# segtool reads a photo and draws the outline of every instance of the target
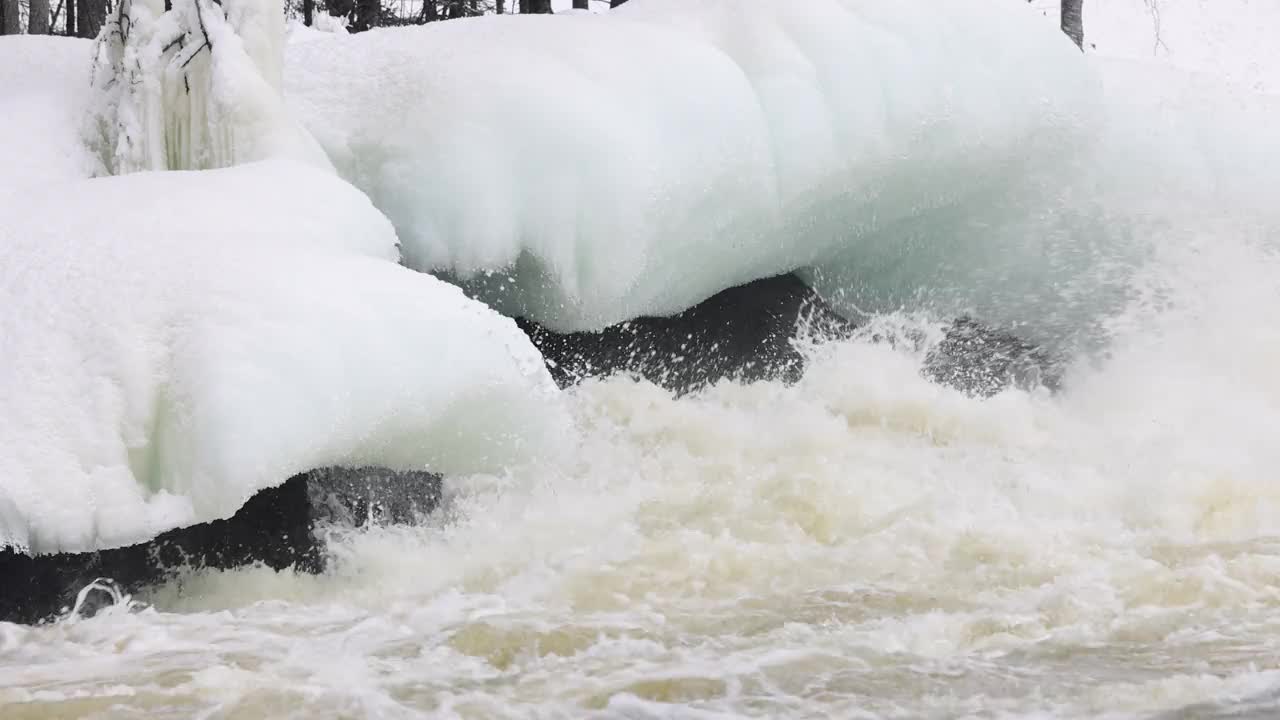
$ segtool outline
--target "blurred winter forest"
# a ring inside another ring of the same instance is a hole
[[[358,32],[381,26],[411,25],[490,14],[527,14],[550,13],[558,9],[593,10],[619,6],[628,0],[515,0],[284,0],[286,16],[309,26],[327,22],[324,16],[335,18],[350,31]],[[55,34],[91,38],[96,36],[112,10],[114,0],[0,0],[0,34]],[[1080,46],[1083,38],[1080,0],[1064,0],[1061,4],[1063,30]],[[1027,0],[1039,6],[1058,5],[1058,0]]]
[[[320,14],[338,18],[350,31],[357,32],[379,26],[410,25],[489,14],[553,13],[552,0],[284,0],[286,16],[309,25],[324,21]],[[115,0],[0,0],[0,34],[55,34],[94,38],[114,8]],[[567,0],[554,3],[555,9],[562,5],[578,10],[603,9],[623,4],[627,0]]]

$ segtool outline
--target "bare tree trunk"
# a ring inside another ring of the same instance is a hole
[[[520,0],[520,14],[548,14],[552,12],[550,0]]]
[[[496,8],[496,14],[504,14],[505,10],[505,0],[496,0],[495,6]]]
[[[625,3],[628,0],[610,0],[610,9],[615,8]]]
[[[352,29],[357,32],[371,29],[379,25],[381,6],[380,0],[356,0],[355,5],[355,20]]]
[[[356,16],[355,5],[355,0],[323,0],[326,11],[329,15],[340,18],[346,19],[348,30],[355,31],[355,20]]]
[[[588,0],[573,0],[573,5],[571,6],[575,9],[580,9],[584,10],[588,9]]]
[[[73,37],[77,36],[77,17],[76,12],[77,4],[77,0],[66,0],[65,7],[65,35],[69,37]]]
[[[49,0],[30,0],[29,4],[28,25],[28,34],[49,34],[50,30],[50,13]]]
[[[92,38],[96,37],[105,21],[106,11],[106,0],[80,0],[77,4],[78,15],[77,22],[78,37]]]
[[[0,0],[0,35],[15,35],[20,33],[19,16],[19,7],[18,0]]]
[[[314,17],[314,0],[303,0],[303,13],[304,25],[309,27],[313,25]]]
[[[1082,0],[1061,0],[1061,27],[1064,33],[1068,35],[1079,48],[1083,49],[1084,36],[1082,16]]]

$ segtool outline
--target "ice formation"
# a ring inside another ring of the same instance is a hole
[[[758,0],[635,0],[606,15],[492,18],[292,44],[286,66],[286,98],[344,176],[365,191],[396,225],[410,266],[452,275],[507,314],[524,314],[558,330],[592,329],[642,314],[669,314],[743,281],[821,264],[906,222],[998,195],[1020,182],[1029,164],[1045,169],[1072,156],[1093,101],[1095,83],[1075,48],[1027,8],[1000,0],[911,3],[820,0],[798,3]]]
[[[433,469],[444,473],[494,471],[547,447],[564,434],[554,389],[539,356],[513,323],[437,279],[397,266],[394,230],[363,195],[331,175],[283,160],[212,171],[137,174],[58,185],[55,192],[0,192],[0,438],[0,546],[13,545],[38,553],[113,547],[145,540],[166,529],[231,515],[253,492],[311,468],[341,464]]]
[[[142,170],[180,170],[225,167],[272,157],[286,157],[328,168],[327,159],[309,135],[289,116],[280,96],[284,26],[283,11],[278,0],[178,0],[167,13],[159,0],[122,0],[95,43],[93,74],[95,96],[87,134],[106,174],[120,174]]]

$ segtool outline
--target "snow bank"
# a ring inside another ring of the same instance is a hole
[[[396,266],[395,232],[364,196],[333,176],[294,164],[275,162],[214,171],[135,174],[53,186],[55,192],[0,192],[0,475],[0,546],[15,545],[39,553],[113,547],[140,541],[173,527],[229,516],[255,491],[317,466],[370,464],[458,473],[495,470],[553,442],[564,433],[553,386],[537,353],[514,325],[440,280]]]
[[[22,35],[7,37],[0,44],[0,190],[21,186],[30,188],[49,183],[88,177],[94,169],[94,160],[80,142],[80,122],[87,110],[90,52],[91,44],[84,40],[55,37]]]
[[[816,265],[896,224],[1003,191],[1021,181],[1026,165],[1048,168],[1070,156],[1093,83],[1074,46],[1025,7],[1005,0],[937,0],[928,3],[828,0],[795,3],[770,0],[634,0],[606,15],[483,18],[293,44],[287,54],[285,96],[343,176],[364,190],[397,226],[409,265],[454,276],[505,313],[527,315],[560,331],[595,328],[639,315],[677,312],[727,287],[752,279]]]

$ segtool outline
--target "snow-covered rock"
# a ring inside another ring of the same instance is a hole
[[[822,265],[902,222],[1002,192],[1020,182],[1028,163],[1045,168],[1070,156],[1095,86],[1075,47],[1027,7],[1004,0],[936,0],[919,4],[878,0],[634,0],[602,15],[496,17],[387,30],[290,45],[286,67],[286,100],[323,146],[341,175],[365,191],[396,225],[410,266],[450,274],[507,314],[528,316],[556,330],[592,329],[640,315],[670,314],[751,279]]]
[[[216,171],[145,173],[49,186],[53,190],[0,192],[0,477],[0,543],[42,553],[115,547],[149,539],[167,529],[229,516],[254,493],[308,469],[335,465],[423,468],[444,473],[494,471],[554,445],[565,434],[554,388],[538,353],[513,323],[437,279],[397,266],[394,230],[362,194],[331,175],[291,163],[269,162]]]

